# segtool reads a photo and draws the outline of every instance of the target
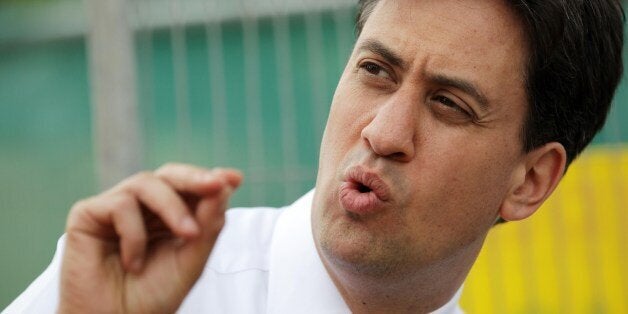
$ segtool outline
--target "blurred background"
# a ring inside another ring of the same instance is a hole
[[[314,186],[319,144],[333,92],[353,44],[355,0],[225,0],[2,0],[0,4],[0,229],[1,272],[0,309],[6,307],[50,262],[68,210],[74,202],[111,185],[129,172],[154,168],[167,161],[182,161],[207,166],[231,166],[244,170],[246,181],[233,200],[232,206],[283,206]],[[623,81],[606,127],[586,153],[573,164],[558,190],[536,215],[528,221],[497,226],[492,232],[464,287],[462,306],[468,313],[628,313],[628,194],[628,85]]]

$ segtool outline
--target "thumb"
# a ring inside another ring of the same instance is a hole
[[[202,199],[197,206],[195,217],[201,229],[201,235],[193,239],[187,241],[181,247],[177,254],[178,264],[184,283],[191,287],[196,281],[201,274],[218,236],[225,222],[225,211],[230,197],[233,191],[231,187],[225,186],[219,194],[208,197]]]

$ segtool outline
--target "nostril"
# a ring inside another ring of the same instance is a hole
[[[397,152],[392,154],[391,154],[387,157],[389,157],[396,160],[403,160],[407,159],[407,154],[403,152]]]

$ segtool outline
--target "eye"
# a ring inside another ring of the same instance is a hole
[[[392,79],[390,73],[381,66],[376,63],[368,61],[367,61],[360,64],[360,68],[366,71],[371,75],[379,77],[388,79]]]
[[[472,114],[470,113],[461,106],[451,99],[443,95],[435,95],[432,100],[440,104],[453,110],[455,110],[466,115],[472,118]]]
[[[456,96],[445,91],[441,91],[436,94],[431,95],[428,100],[432,112],[440,119],[445,122],[453,124],[465,124],[470,122],[475,123],[478,121],[477,115],[475,113],[465,102],[458,98]]]

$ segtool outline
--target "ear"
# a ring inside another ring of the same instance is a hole
[[[566,164],[566,152],[562,144],[555,142],[551,142],[526,154],[520,168],[516,170],[513,179],[513,183],[500,209],[500,214],[501,218],[508,221],[525,219],[534,213],[549,196],[554,190],[564,173]]]

